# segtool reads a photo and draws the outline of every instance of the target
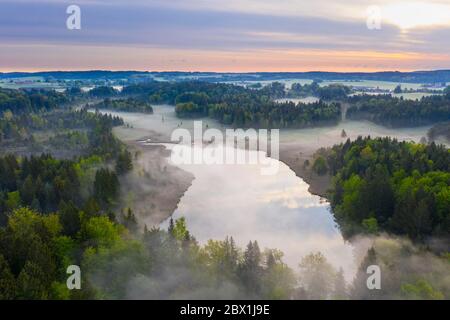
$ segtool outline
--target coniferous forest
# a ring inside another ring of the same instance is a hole
[[[367,1],[345,0],[207,0],[92,0],[70,1],[40,0],[0,0],[0,302],[1,314],[29,312],[32,316],[93,317],[92,308],[128,317],[141,306],[151,319],[301,319],[309,307],[314,316],[354,315],[363,320],[368,314],[383,320],[391,313],[382,304],[398,309],[404,319],[421,311],[433,320],[450,297],[450,29],[450,0],[397,0]],[[434,300],[428,308],[423,300]]]
[[[397,234],[406,235],[413,239],[423,239],[430,236],[447,236],[450,229],[450,151],[443,146],[434,144],[424,145],[398,141],[388,138],[381,138],[373,139],[361,137],[352,142],[350,140],[329,150],[327,161],[328,168],[334,176],[334,181],[331,193],[331,203],[335,216],[349,235],[361,232],[377,232],[383,230]]]
[[[123,178],[132,171],[138,156],[114,136],[112,128],[124,125],[123,119],[93,111],[99,109],[127,112],[153,113],[152,104],[170,103],[179,118],[212,117],[222,123],[239,127],[274,127],[278,128],[320,126],[337,123],[341,116],[340,103],[350,103],[349,117],[359,116],[388,125],[415,125],[448,117],[447,95],[410,102],[388,96],[348,96],[349,91],[342,86],[333,86],[320,90],[315,85],[294,86],[289,90],[276,83],[259,89],[200,82],[150,83],[125,87],[120,93],[104,86],[88,94],[72,88],[65,93],[29,90],[1,90],[0,146],[0,299],[117,299],[136,298],[165,299],[201,298],[320,299],[443,299],[449,296],[449,286],[441,278],[445,276],[449,257],[445,249],[433,255],[433,262],[424,270],[411,263],[429,253],[426,243],[429,238],[447,239],[450,228],[450,153],[446,147],[433,143],[421,144],[386,138],[359,137],[326,150],[313,166],[315,171],[334,176],[328,197],[334,216],[346,238],[387,233],[404,237],[402,247],[392,240],[375,241],[351,282],[344,280],[343,270],[332,265],[321,252],[312,252],[301,259],[297,270],[284,263],[282,251],[260,248],[257,238],[240,248],[231,236],[223,240],[211,240],[204,244],[198,243],[184,218],[171,220],[168,229],[152,228],[140,224],[131,207],[123,208]],[[387,267],[392,261],[386,250],[406,261],[401,268],[383,274],[390,287],[381,293],[370,292],[365,286],[365,268],[374,263]],[[69,290],[66,285],[67,265],[79,265],[86,276],[81,290]],[[323,100],[309,104],[279,103],[274,98],[317,94]],[[436,128],[429,135],[438,135]]]

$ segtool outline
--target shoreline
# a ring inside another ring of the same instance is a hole
[[[126,191],[122,192],[123,205],[122,210],[129,207],[133,210],[140,225],[150,227],[158,225],[172,216],[185,192],[189,189],[195,177],[190,173],[168,162],[167,158],[171,152],[161,145],[142,145],[142,141],[149,139],[154,143],[162,143],[168,141],[169,137],[162,133],[146,129],[141,129],[124,126],[114,128],[113,133],[122,143],[126,144],[130,152],[135,155],[133,172],[127,175],[122,182]],[[327,199],[327,191],[331,185],[331,175],[320,176],[313,172],[312,168],[314,152],[318,151],[299,143],[294,143],[281,142],[280,147],[280,155],[278,160],[285,164],[300,178],[308,184],[308,190],[311,194]],[[310,166],[304,167],[304,160],[310,160]]]
[[[132,209],[141,227],[148,226],[146,228],[157,227],[171,216],[176,209],[182,197],[191,185],[194,178],[192,174],[169,163],[167,157],[171,154],[164,146],[158,145],[142,145],[140,141],[150,139],[155,142],[166,140],[161,134],[147,130],[140,130],[120,126],[113,129],[114,134],[122,143],[126,144],[128,149],[132,154],[134,159],[133,163],[134,167],[131,173],[127,174],[121,181],[122,189],[122,210],[128,208]]]
[[[309,185],[308,190],[311,194],[327,199],[327,191],[331,186],[331,176],[328,174],[321,176],[312,171],[315,150],[305,148],[299,144],[286,144],[280,143],[280,161],[287,165],[297,176],[305,181]],[[306,159],[310,162],[308,167],[303,166]]]

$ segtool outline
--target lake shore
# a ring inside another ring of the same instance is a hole
[[[142,141],[149,139],[153,142],[163,142],[168,140],[163,135],[154,131],[129,128],[124,126],[114,128],[114,133],[117,138],[127,145],[134,158],[134,168],[132,172],[125,176],[121,182],[122,188],[123,209],[130,207],[133,211],[141,227],[145,225],[149,228],[159,226],[160,223],[169,218],[176,209],[181,198],[191,185],[194,179],[193,175],[169,163],[167,158],[170,156],[170,151],[163,146],[159,145],[143,145]]]
[[[122,126],[113,129],[115,136],[128,146],[130,152],[138,157],[134,160],[134,171],[126,176],[122,182],[124,186],[122,197],[124,201],[123,208],[132,208],[141,226],[147,225],[147,227],[157,226],[162,222],[170,217],[176,209],[180,200],[191,185],[195,177],[190,173],[169,163],[167,159],[171,152],[161,145],[144,145],[143,141],[148,140],[154,143],[169,141],[169,137],[162,133],[145,129],[134,128]],[[332,178],[328,175],[320,176],[312,171],[313,156],[316,150],[299,143],[280,143],[280,161],[286,164],[296,175],[304,180],[309,186],[308,191],[315,195],[326,198],[326,193],[330,186]],[[307,168],[304,165],[305,160],[309,160],[310,164]]]
[[[314,154],[317,150],[310,148],[308,148],[303,145],[295,143],[280,143],[280,161],[286,164],[296,175],[304,180],[309,186],[308,191],[313,194],[321,197],[326,198],[327,192],[331,186],[331,177],[328,173],[322,176],[317,175],[312,169],[314,158]],[[306,159],[310,162],[309,166],[305,166]]]
[[[134,200],[129,202],[131,207],[136,207],[138,217],[141,222],[150,226],[157,225],[168,218],[177,209],[179,201],[188,189],[194,178],[192,174],[174,165],[168,163],[169,151],[160,145],[143,145],[142,141],[148,139],[153,143],[169,143],[171,133],[178,128],[183,128],[192,132],[193,126],[193,120],[182,121],[176,117],[173,106],[163,105],[154,106],[154,114],[150,116],[137,113],[108,112],[126,119],[126,125],[114,129],[115,136],[142,155],[137,160],[135,174],[143,187],[134,187],[135,183],[130,183],[130,189],[134,194]],[[318,149],[330,147],[336,144],[345,142],[348,138],[353,140],[360,136],[392,136],[400,140],[411,141],[419,141],[426,133],[429,127],[394,129],[387,128],[365,121],[343,121],[334,126],[300,129],[288,129],[280,131],[279,160],[288,166],[294,173],[308,184],[308,191],[315,195],[326,198],[331,185],[331,175],[320,176],[313,172],[312,168],[314,156]],[[209,127],[216,127],[222,130],[227,129],[213,120],[207,120]],[[309,160],[309,166],[305,166],[305,160]],[[342,135],[345,130],[346,136]]]

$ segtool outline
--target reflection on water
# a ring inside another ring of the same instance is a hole
[[[327,202],[309,193],[307,184],[285,165],[280,162],[278,174],[270,176],[261,175],[260,165],[181,165],[182,168],[193,173],[195,177],[192,185],[181,199],[178,208],[174,214],[175,218],[186,217],[189,229],[202,244],[209,239],[223,239],[228,235],[233,236],[239,245],[244,246],[251,240],[257,240],[262,248],[266,247],[281,249],[285,254],[285,260],[291,267],[296,268],[302,257],[313,251],[321,251],[335,267],[343,267],[348,280],[356,269],[351,245],[345,243],[333,220]],[[412,140],[417,141],[426,134],[427,127],[411,129],[389,129],[364,121],[345,121],[336,126],[324,128],[312,128],[300,130],[283,130],[280,134],[281,143],[287,146],[291,145],[300,150],[315,150],[321,146],[329,146],[346,140],[341,137],[341,132],[344,128],[349,138],[353,139],[360,135],[384,136],[389,135],[402,140]],[[173,130],[179,127],[193,129],[193,121],[176,119],[173,106],[154,106],[154,115],[118,112],[108,112],[121,117],[134,128],[135,136],[128,137],[134,139],[142,138],[151,131],[170,136]],[[205,119],[204,126],[223,128],[220,124],[210,119]],[[161,225],[165,228],[169,225],[167,221]]]
[[[243,247],[251,240],[257,240],[262,248],[276,248],[285,252],[285,260],[291,267],[296,268],[302,257],[311,252],[322,251],[335,267],[343,267],[348,277],[353,274],[354,266],[351,245],[345,243],[330,214],[328,203],[319,197],[308,193],[308,185],[283,163],[279,163],[279,169],[277,175],[267,176],[261,175],[259,164],[231,165],[180,165],[180,167],[194,174],[195,178],[192,185],[182,198],[174,214],[174,218],[185,217],[190,230],[200,243],[204,243],[209,239],[223,240],[227,236],[233,236],[237,243]],[[161,226],[167,228],[168,220]]]

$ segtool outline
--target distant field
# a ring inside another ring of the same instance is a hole
[[[334,80],[332,81],[323,81],[318,84],[321,86],[326,86],[332,84],[341,84],[357,88],[359,87],[370,88],[374,89],[378,88],[382,90],[394,90],[396,86],[400,84],[403,89],[410,89],[414,90],[423,89],[422,85],[426,83],[405,83],[382,81],[378,81],[364,80],[360,81],[342,80]],[[238,85],[244,85],[260,83],[263,85],[266,85],[276,81],[285,84],[286,88],[291,88],[292,84],[296,83],[305,84],[309,84],[313,82],[313,80],[307,79],[287,79],[285,80],[275,80],[253,81],[244,81],[226,82]],[[445,88],[433,88],[433,90],[442,90]]]
[[[57,91],[62,91],[66,89],[62,84],[54,82],[50,82],[46,81],[44,77],[36,76],[30,76],[32,77],[10,78],[0,80],[0,88],[12,89],[31,88],[40,89],[38,88],[53,89]]]

